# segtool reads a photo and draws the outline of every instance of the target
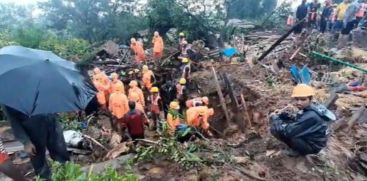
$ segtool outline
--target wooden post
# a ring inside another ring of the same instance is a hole
[[[247,121],[248,124],[246,125],[249,125],[249,128],[252,128],[252,125],[250,117],[246,103],[245,98],[244,100],[244,96],[242,93],[241,96],[242,105],[244,109],[246,118],[247,118],[248,122]]]
[[[230,81],[229,80],[228,76],[225,72],[223,75],[224,80],[228,87],[229,89],[229,93],[231,94],[229,94],[232,100],[232,102],[234,102],[236,107],[239,107],[239,104],[237,99],[235,95],[234,96],[233,88]]]
[[[214,67],[212,65],[212,71],[213,73],[216,86],[216,87],[222,108],[225,114],[226,122],[228,127],[230,124],[230,119],[227,107],[225,101],[220,85],[218,79],[216,72]]]

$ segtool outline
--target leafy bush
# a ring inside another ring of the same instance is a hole
[[[96,175],[91,172],[87,173],[82,170],[80,165],[73,163],[69,162],[65,164],[62,164],[55,162],[52,164],[52,168],[53,172],[51,180],[56,181],[118,181],[137,181],[138,177],[129,169],[122,175],[121,175],[114,169],[110,167],[106,168],[106,170],[102,173],[98,175]],[[43,181],[43,179],[37,179],[37,181]]]

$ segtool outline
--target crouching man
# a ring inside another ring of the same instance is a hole
[[[328,138],[328,122],[336,119],[334,114],[322,105],[312,103],[313,96],[316,94],[313,88],[304,84],[299,84],[294,88],[292,96],[296,102],[296,107],[300,110],[294,117],[287,113],[273,114],[271,116],[271,131],[272,135],[289,146],[291,150],[288,153],[289,156],[294,156],[312,154],[317,154],[326,146]]]

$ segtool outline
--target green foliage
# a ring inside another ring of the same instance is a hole
[[[290,2],[284,2],[276,9],[272,12],[274,13],[270,15],[270,18],[268,14],[264,17],[268,19],[261,18],[262,20],[262,27],[265,28],[271,29],[272,28],[280,28],[285,29],[287,28],[286,23],[287,19],[290,14],[292,14],[292,3]]]
[[[94,174],[91,172],[88,173],[82,170],[80,165],[69,162],[65,164],[61,164],[56,162],[53,162],[52,167],[53,172],[51,180],[56,181],[118,181],[137,181],[138,177],[132,172],[132,170],[127,167],[127,171],[122,175],[121,175],[114,169],[110,167],[106,168],[106,170],[102,173],[98,175]],[[37,181],[44,181],[41,179],[37,179]]]
[[[276,0],[227,0],[226,2],[228,19],[234,18],[241,19],[252,19],[259,18],[267,14],[270,14],[276,6],[278,1]]]
[[[211,4],[205,4],[205,1],[201,0],[192,1],[192,0],[183,1],[175,0],[149,0],[145,11],[149,20],[149,28],[152,30],[157,30],[162,33],[166,33],[170,28],[177,28],[179,32],[185,32],[189,39],[203,39],[207,35],[210,30],[214,32],[221,29],[224,24],[224,17],[225,19],[224,10],[220,5],[219,1],[217,0],[212,1]]]
[[[12,32],[10,31],[6,31],[0,32],[0,48],[5,46],[14,45],[19,45],[31,48],[41,49],[51,51],[63,58],[70,60],[76,61],[80,61],[91,52],[91,44],[87,41],[82,39],[72,38],[60,38],[53,34],[38,27],[32,26],[34,27],[22,28],[18,29]]]
[[[117,38],[122,39],[127,39],[129,35],[139,30],[144,28],[144,18],[141,16],[134,16],[134,9],[133,5],[136,5],[137,1],[135,0],[61,0],[49,0],[40,4],[40,8],[44,10],[46,16],[50,23],[49,22],[50,27],[56,30],[66,30],[76,37],[88,40],[90,42],[97,42],[109,39],[113,39]]]
[[[159,143],[151,146],[145,147],[137,147],[137,154],[134,161],[152,160],[156,158],[161,158],[176,162],[185,168],[190,168],[204,164],[202,160],[193,152],[197,151],[195,143],[190,143],[187,147],[179,143],[175,138],[176,137],[171,137],[168,133],[168,126],[166,122],[164,122],[162,128],[162,136],[160,139]]]
[[[7,31],[2,31],[4,32],[0,32],[0,48],[6,46],[13,45],[17,45],[17,43],[13,40],[12,39],[9,32]]]

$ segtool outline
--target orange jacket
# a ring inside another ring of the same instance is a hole
[[[140,88],[136,87],[133,87],[129,89],[128,94],[129,92],[128,97],[130,99],[132,99],[132,93],[134,92],[139,95],[139,104],[140,102],[142,106],[145,107],[145,101],[143,92]]]
[[[111,82],[110,91],[111,94],[116,92],[116,91],[118,87],[122,87],[122,93],[125,94],[125,90],[124,85],[122,82],[123,81],[118,80],[114,80]]]
[[[208,122],[209,114],[209,110],[207,106],[200,106],[198,107],[192,107],[187,110],[186,115],[186,120],[188,125],[193,127],[200,128],[201,128],[205,130],[209,129],[209,125],[210,126]],[[200,112],[204,112],[204,115],[200,116]]]
[[[137,42],[138,43],[135,43],[131,44],[131,49],[134,51],[135,55],[135,60],[141,62],[141,61],[145,61],[145,54],[144,49],[142,44]]]
[[[172,114],[168,113],[167,116],[167,121],[168,127],[169,131],[168,129],[170,135],[174,135],[176,128],[180,123],[180,118],[178,117],[174,118],[174,116]]]
[[[109,109],[112,114],[113,115],[117,118],[120,119],[129,111],[128,100],[128,99],[125,94],[124,94],[121,92],[115,92],[111,94],[109,101]]]
[[[151,89],[153,85],[152,82],[151,77],[155,75],[154,74],[151,70],[148,71],[143,73],[142,78],[142,79],[144,86],[145,87],[149,90]]]
[[[105,105],[107,101],[106,102],[105,90],[102,84],[99,80],[94,80],[93,83],[95,87],[97,90],[97,94],[96,94],[98,102],[101,105]]]
[[[163,40],[161,36],[155,37],[157,36],[154,36],[152,42],[154,44],[153,48],[153,52],[158,53],[159,53],[163,52],[164,48],[164,44]]]

